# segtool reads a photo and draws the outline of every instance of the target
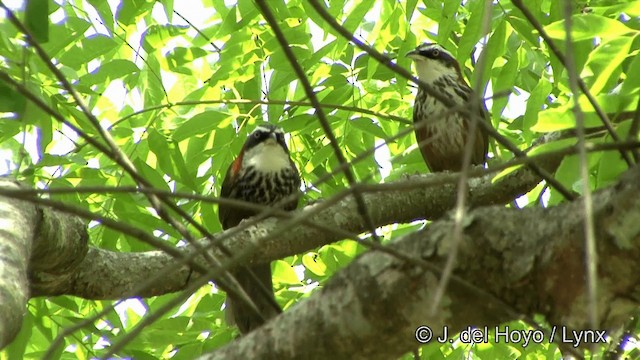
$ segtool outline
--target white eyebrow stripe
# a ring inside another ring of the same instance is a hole
[[[452,57],[453,57],[452,54],[442,47],[441,45],[437,44],[424,44],[418,47],[418,51],[424,51],[432,49],[436,49],[443,53],[445,53]]]
[[[284,134],[284,132],[281,128],[277,127],[272,128],[266,126],[260,125],[256,127],[253,132],[259,132],[257,131],[264,132],[273,132],[277,134]]]

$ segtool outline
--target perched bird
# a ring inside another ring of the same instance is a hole
[[[488,139],[487,135],[478,123],[474,134],[469,134],[470,116],[452,109],[428,93],[420,86],[414,104],[413,115],[416,137],[424,160],[432,172],[447,171],[460,171],[462,167],[465,144],[474,136],[475,141],[472,151],[471,165],[485,164],[488,149]],[[472,90],[463,79],[459,64],[453,56],[438,44],[425,43],[406,55],[414,61],[419,80],[429,85],[435,91],[450,99],[461,110],[468,109],[471,104],[470,99],[473,94]],[[483,103],[479,98],[477,103],[479,118],[490,123]]]
[[[275,205],[287,211],[294,210],[297,206],[301,180],[297,169],[289,154],[282,129],[267,123],[258,126],[248,137],[240,153],[228,169],[221,188],[221,197],[240,200],[261,205]],[[253,307],[242,300],[229,294],[226,303],[226,317],[229,324],[236,324],[243,335],[260,326],[267,320],[276,316],[281,311],[277,306],[273,292],[270,263],[237,269],[232,272],[235,278],[260,311],[260,315],[256,313]],[[237,225],[244,219],[255,215],[260,211],[245,209],[219,204],[219,219],[224,230]]]

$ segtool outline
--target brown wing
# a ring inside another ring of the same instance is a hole
[[[256,211],[231,206],[226,204],[220,203],[218,209],[219,220],[225,230],[238,225],[242,220],[250,217],[256,215]],[[231,185],[236,182],[242,160],[239,156],[229,167],[221,187],[220,198],[236,199],[240,197],[233,193],[237,190]],[[294,193],[296,196],[285,204],[282,208],[288,211],[296,209],[299,201],[299,190],[301,183],[299,173],[293,161],[291,159],[291,166],[295,173]]]
[[[226,204],[220,203],[218,207],[218,214],[219,220],[225,230],[235,226],[243,219],[252,215],[247,210],[243,210]],[[236,197],[233,193],[235,190],[232,185],[237,180],[236,178],[242,161],[242,157],[238,157],[235,161],[231,163],[227,171],[221,187],[220,198],[232,199]]]
[[[474,153],[472,159],[472,165],[481,165],[485,163],[488,151],[488,147],[489,143],[488,139],[488,135],[484,128],[481,124],[477,125],[475,144],[474,149]],[[487,125],[492,126],[491,121],[489,114],[483,103],[480,110],[480,117]]]
[[[283,208],[284,210],[289,211],[295,210],[298,206],[298,204],[300,197],[300,191],[299,191],[301,184],[301,180],[299,172],[293,160],[290,157],[290,164],[295,174],[295,187],[293,195],[297,195],[293,199],[285,204]]]

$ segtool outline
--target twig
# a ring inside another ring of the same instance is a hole
[[[185,301],[200,287],[207,283],[209,276],[205,277],[204,276],[191,283],[179,294],[163,304],[152,313],[145,316],[137,323],[134,329],[123,335],[109,347],[105,354],[100,357],[100,359],[112,359],[114,355],[141,333],[146,327],[167,313],[172,309]],[[212,277],[222,275],[225,271],[226,266],[224,264],[219,268],[213,268],[206,274]]]
[[[559,60],[561,64],[567,68],[567,60],[551,38],[546,32],[540,23],[523,3],[522,0],[511,0],[512,4],[521,11],[530,23],[538,32],[549,48]],[[611,123],[607,115],[598,104],[596,99],[592,95],[582,79],[578,77],[577,84],[580,89],[585,95],[591,104],[606,128],[608,132],[614,141],[621,141],[621,140]],[[621,155],[630,168],[634,164],[626,152],[621,152]],[[576,97],[578,96],[578,92],[576,91],[572,93]],[[569,38],[570,34],[567,34],[567,39]]]
[[[348,163],[341,150],[325,115],[324,111],[309,82],[301,66],[300,66],[274,16],[265,0],[256,0],[256,3],[260,9],[265,19],[269,24],[299,80],[307,96],[316,110],[316,114],[326,135],[329,140],[338,161],[342,166]],[[353,191],[358,211],[363,218],[368,227],[372,237],[379,240],[376,233],[376,229],[366,207],[363,199],[360,193],[354,188],[356,184],[356,180],[350,167],[348,165],[343,172],[350,186],[350,191]]]
[[[151,184],[139,174],[132,162],[119,148],[108,131],[101,126],[98,120],[87,107],[73,87],[62,73],[51,61],[49,56],[18,19],[13,12],[0,1],[0,7],[5,10],[10,21],[18,30],[24,34],[28,42],[36,51],[38,55],[62,85],[71,95],[78,106],[109,147],[105,152],[101,146],[102,151],[119,165],[128,173],[141,188],[154,188]],[[177,221],[170,215],[164,205],[175,212],[201,232],[205,236],[212,238],[212,234],[179,207],[165,198],[159,197],[152,194],[147,194],[147,198],[159,217],[164,220],[180,233],[185,240],[200,250],[213,267],[219,267],[221,262],[200,246],[183,224]],[[252,304],[250,299],[239,286],[233,275],[229,274],[234,290],[227,283],[226,290],[233,292],[240,292],[241,298]],[[226,247],[219,242],[213,242],[225,255],[231,257],[232,255]],[[269,291],[261,285],[253,273],[249,272],[259,288],[265,292]],[[279,308],[278,304],[270,296],[266,297],[274,308]],[[77,128],[72,127],[78,134],[84,133]],[[85,133],[83,137],[86,141],[87,137]],[[62,116],[53,117],[57,119]],[[13,80],[7,75],[8,79]]]
[[[221,52],[222,51],[219,47],[215,45],[211,39],[203,32],[186,18],[176,10],[174,8],[173,12],[189,25],[192,28],[201,36],[208,41],[211,45],[217,52]]]
[[[466,129],[468,134],[465,145],[462,166],[457,186],[456,204],[454,214],[454,226],[451,234],[452,242],[450,251],[435,294],[431,306],[431,314],[435,315],[447,288],[447,285],[454,270],[458,249],[463,239],[463,224],[466,219],[466,205],[468,193],[468,180],[470,167],[477,136],[475,136],[478,126],[478,122],[484,121],[475,109],[479,109],[486,117],[485,108],[478,102],[480,85],[486,60],[486,52],[483,50],[476,66],[477,71],[475,86],[469,98],[470,102],[467,115],[471,119],[470,123]],[[482,22],[482,34],[485,34],[490,26],[490,20],[492,0],[484,0],[484,8]]]
[[[424,88],[427,93],[451,109],[457,105],[453,101],[442,94],[434,90],[427,84],[416,78],[405,69],[391,62],[391,60],[356,38],[336,21],[317,0],[308,0],[309,3],[328,24],[341,35],[353,43],[389,69]],[[552,176],[546,171],[533,163],[528,164],[534,172],[540,176],[564,197],[569,200],[573,200],[575,196]],[[517,157],[522,157],[527,155],[521,151],[507,139],[501,135],[491,126],[481,121],[480,126],[499,143],[505,147]]]
[[[0,69],[0,79],[12,85],[21,93],[44,111],[55,119],[68,126],[86,141],[121,165],[118,157],[112,154],[108,148],[83,132],[74,125],[66,120],[58,113],[52,109],[39,98],[34,95],[21,84],[18,83]],[[205,236],[211,239],[214,236],[207,231],[203,226],[195,221],[179,207],[162,197],[159,197],[175,211],[192,224]],[[219,266],[219,261],[211,256],[203,247],[200,250],[213,266]],[[233,256],[230,252],[219,240],[211,244],[218,247],[222,253],[230,257]],[[185,239],[197,248],[200,246],[189,234]],[[58,205],[50,205],[58,209],[64,209],[66,205],[62,203],[55,203]],[[235,294],[237,291],[227,284],[224,289]],[[231,278],[232,284],[238,288],[236,280]],[[154,189],[150,186],[141,186],[141,188],[148,189]],[[141,183],[148,184],[144,179],[140,178]],[[238,295],[239,299],[247,296]],[[156,197],[153,193],[150,197]],[[170,220],[168,224],[173,224]],[[278,306],[274,302],[273,306]],[[84,217],[83,215],[77,214],[79,216]],[[106,225],[107,221],[102,223]],[[201,269],[203,268],[196,268],[196,270]],[[164,242],[159,243],[164,245]]]
[[[30,195],[30,191],[21,191],[25,189],[5,189],[0,187],[0,195],[24,200],[33,203],[57,209],[66,213],[72,214],[84,219],[97,221],[106,226],[112,229],[136,238],[143,242],[163,251],[169,255],[177,259],[186,259],[184,252],[164,241],[159,240],[138,228],[125,223],[95,214],[93,212],[77,207],[71,206],[62,202],[48,199],[34,197]],[[188,264],[198,271],[207,273],[208,269],[193,261],[189,260]]]
[[[589,184],[588,160],[586,148],[584,115],[580,107],[578,99],[578,76],[573,55],[572,28],[573,0],[564,0],[564,24],[566,35],[566,39],[565,43],[567,56],[565,60],[565,65],[568,73],[570,90],[573,94],[573,106],[572,110],[576,119],[576,123],[578,155],[580,163],[580,174],[582,181],[582,188],[583,196],[582,200],[584,208],[584,224],[586,255],[587,283],[589,302],[589,310],[590,324],[592,329],[596,329],[599,325],[598,303],[597,290],[597,277],[598,259],[597,255],[593,207],[591,190]]]
[[[640,96],[634,113],[633,119],[630,126],[629,131],[627,138],[628,141],[634,140],[638,139],[640,128]],[[632,151],[632,154],[637,164],[640,162],[640,152],[636,149]]]

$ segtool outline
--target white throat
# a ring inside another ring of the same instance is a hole
[[[247,168],[250,166],[261,172],[279,172],[285,168],[291,167],[289,156],[281,146],[276,141],[266,141],[257,145],[245,153],[243,159],[243,167]]]
[[[447,67],[439,61],[430,59],[420,58],[413,58],[416,68],[418,74],[418,78],[422,81],[428,84],[432,84],[438,79],[444,76],[455,78],[457,78],[457,74],[455,69],[451,67]]]

